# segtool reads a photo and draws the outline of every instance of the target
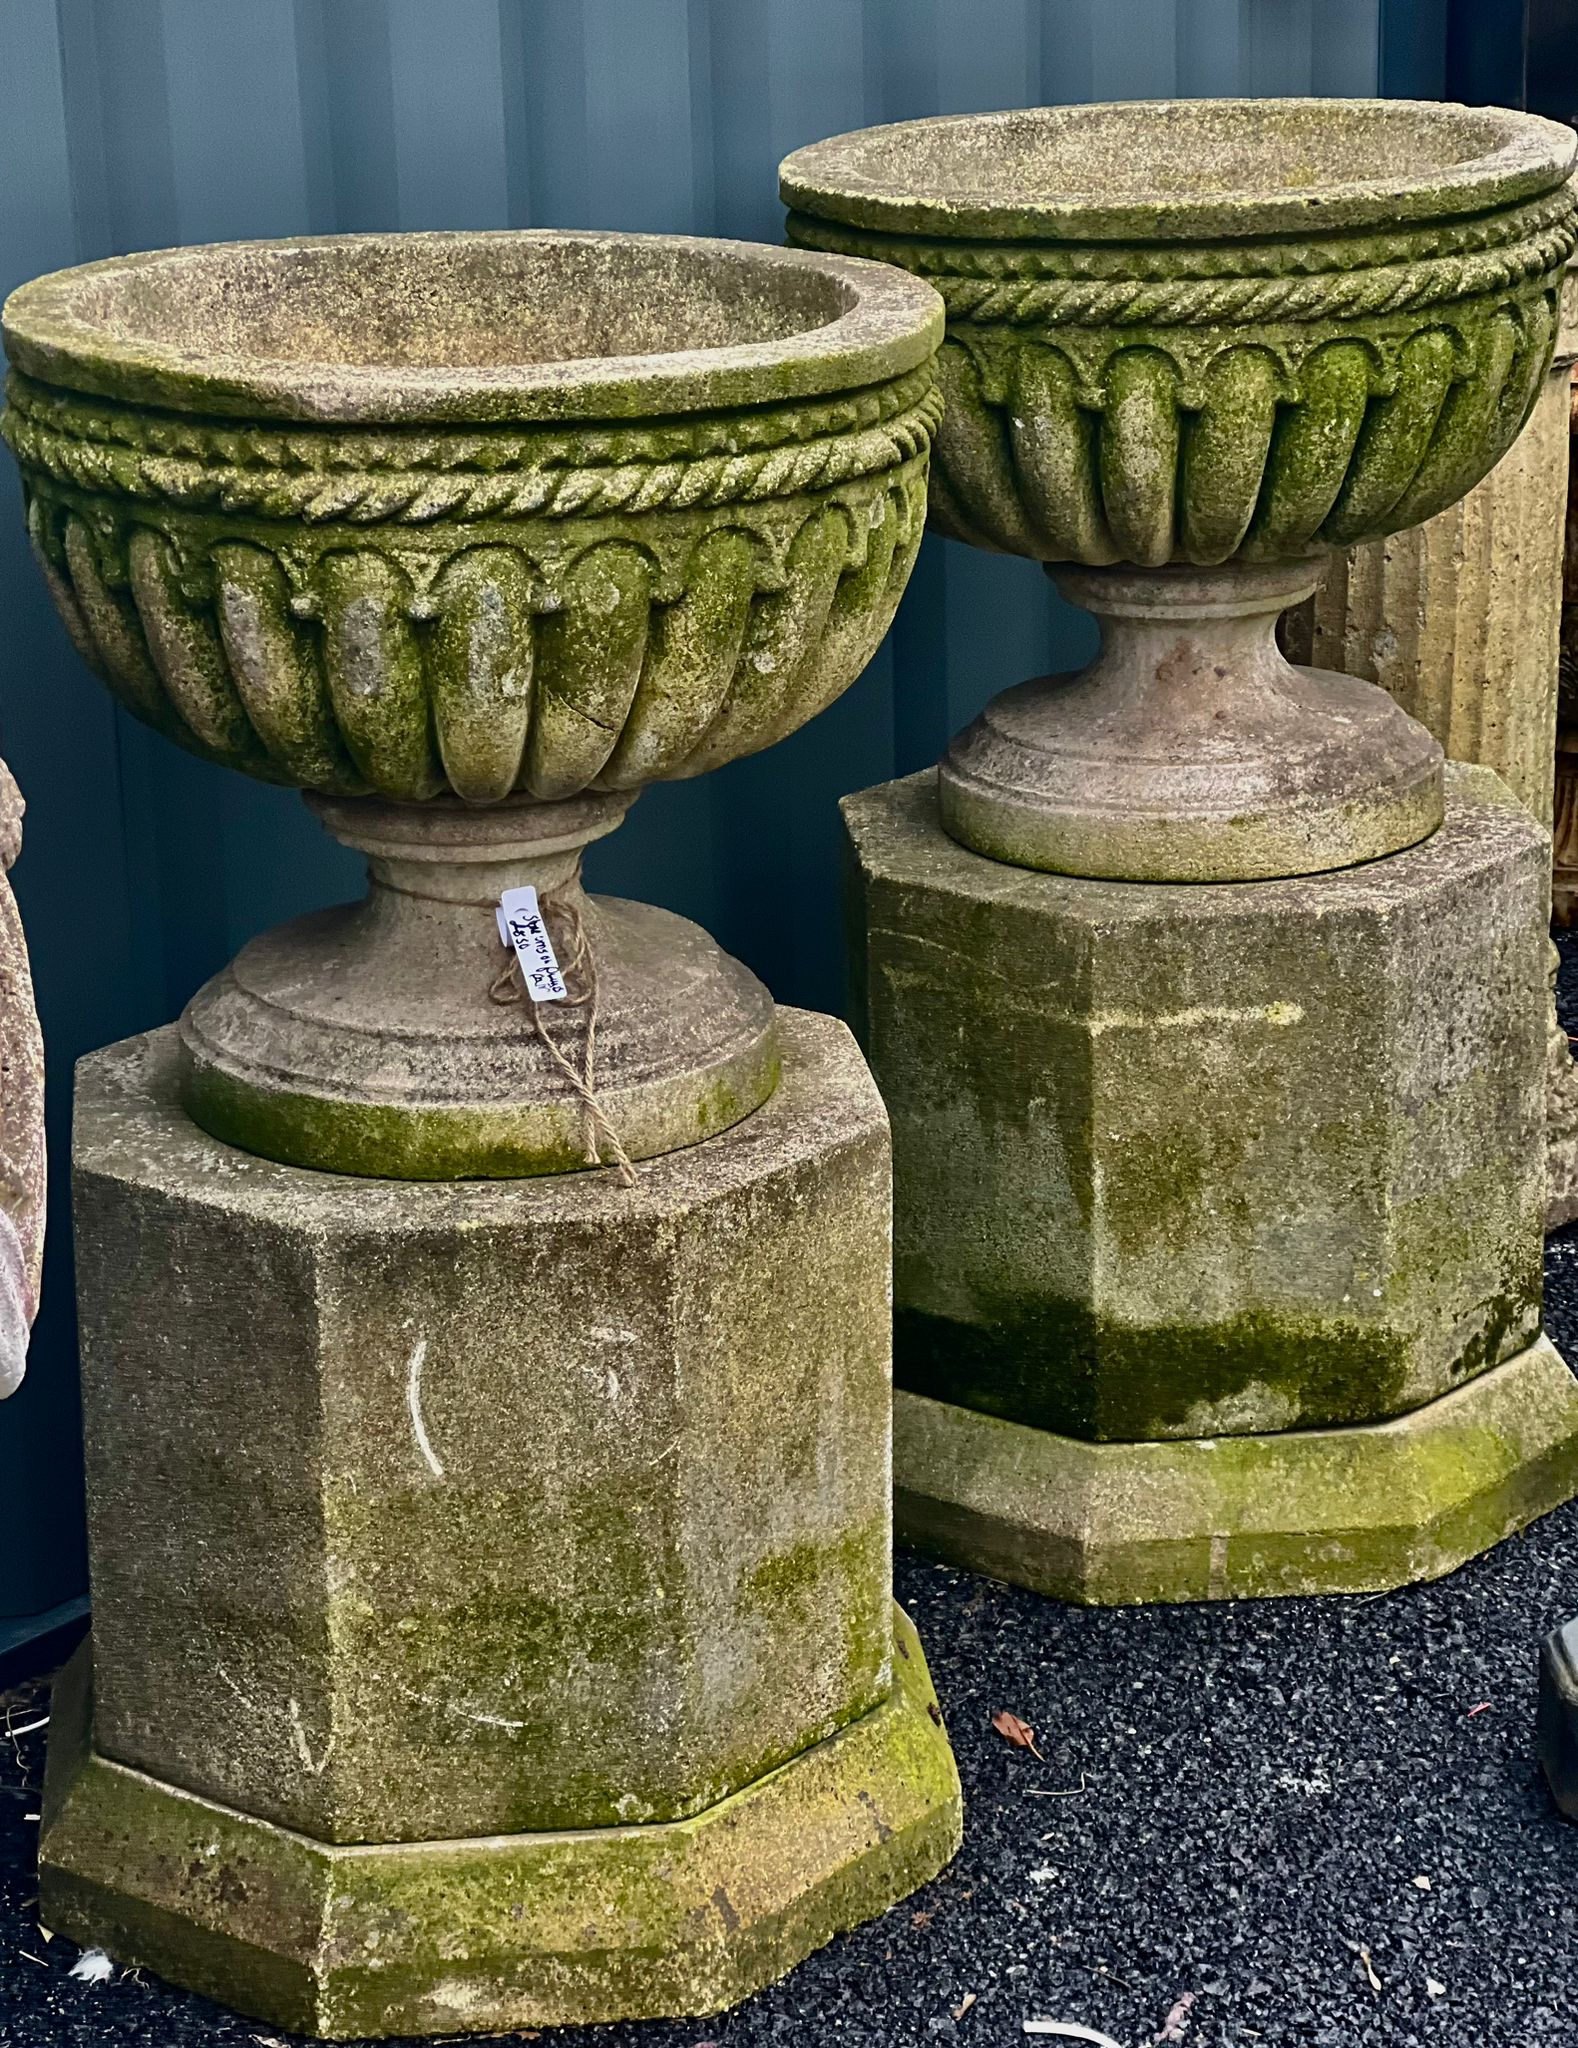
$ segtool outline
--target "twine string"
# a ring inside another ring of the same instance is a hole
[[[572,903],[554,904],[569,929],[572,942],[560,971],[566,986],[565,1008],[586,1010],[586,1028],[580,1071],[551,1036],[544,1013],[549,1006],[530,998],[514,948],[489,988],[490,999],[502,1005],[525,1003],[533,1029],[558,1069],[574,1090],[585,1110],[587,1161],[593,1165],[612,1164],[623,1187],[635,1186],[635,1169],[618,1134],[598,1099],[595,1084],[596,1033],[599,1015],[599,987],[595,956],[578,907]],[[549,906],[547,898],[538,898],[545,919]],[[579,991],[572,985],[579,979]]]

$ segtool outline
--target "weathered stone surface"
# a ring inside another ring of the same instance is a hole
[[[15,1391],[23,1379],[32,1322],[37,1311],[45,1226],[46,1162],[44,1122],[44,1053],[25,936],[7,872],[20,854],[24,802],[7,765],[0,760],[0,1400]]]
[[[913,1627],[894,1609],[894,1688],[876,1707],[789,1763],[690,1819],[650,1826],[401,1845],[329,1846],[109,1762],[89,1749],[87,1652],[56,1692],[42,1838],[40,1910],[53,1928],[279,2025],[333,2038],[473,2031],[717,2011],[778,1977],[834,1934],[879,1912],[937,1873],[961,1839],[958,1777]]]
[[[39,565],[78,650],[130,712],[206,758],[331,799],[330,828],[355,842],[401,841],[429,882],[458,806],[600,804],[608,816],[650,781],[691,777],[785,737],[850,685],[886,634],[921,541],[943,309],[924,281],[818,254],[691,238],[534,231],[337,237],[141,253],[38,278],[6,301],[3,340],[14,365],[2,429],[19,463]],[[418,910],[393,927],[389,894],[258,946],[188,1012],[189,1109],[213,1131],[300,1166],[403,1175],[533,1174],[585,1163],[573,1087],[541,1046],[524,1059],[488,1003],[493,912],[486,887],[532,882],[531,862],[496,858],[489,878],[474,850],[476,896],[411,940]],[[604,916],[605,987],[585,1001],[575,1065],[585,1083],[596,1011],[614,1119],[626,1115],[634,1157],[697,1140],[756,1107],[774,1080],[766,992],[690,927],[637,911]],[[539,815],[520,841],[563,836]]]
[[[335,237],[142,253],[58,273],[26,285],[5,304],[4,344],[16,367],[4,427],[27,486],[30,524],[48,582],[79,647],[131,710],[191,749],[267,779],[412,802],[445,790],[479,803],[519,791],[541,801],[701,770],[781,737],[849,684],[885,633],[919,538],[941,308],[920,282],[798,252],[688,238],[537,232]]]
[[[953,838],[990,858],[1061,874],[1138,881],[1206,881],[1272,878],[1349,866],[1414,845],[1442,822],[1442,749],[1380,689],[1322,670],[1291,666],[1275,642],[1278,615],[1311,586],[1315,564],[1056,571],[1061,593],[1093,613],[1102,627],[1102,652],[1079,673],[1033,680],[1002,693],[950,744],[938,771],[940,818]]]
[[[1568,270],[1563,282],[1563,314],[1552,364],[1521,434],[1487,476],[1458,502],[1417,527],[1332,555],[1312,601],[1288,613],[1283,636],[1291,658],[1378,683],[1436,737],[1450,758],[1491,767],[1542,824],[1551,827],[1572,362],[1578,350],[1578,274]]]
[[[1235,614],[1203,600],[1234,578],[1190,578],[1176,565],[1297,564],[1325,549],[1408,528],[1453,502],[1485,475],[1518,435],[1552,359],[1562,271],[1578,237],[1571,131],[1512,112],[1396,102],[1226,100],[1037,109],[906,122],[813,144],[781,166],[792,239],[803,246],[882,259],[936,283],[949,310],[939,373],[947,400],[930,483],[932,524],[970,544],[1085,568],[1067,587],[1103,621],[1103,655],[1080,675],[1041,678],[1000,699],[952,746],[944,773],[946,827],[978,851],[1063,873],[1191,883],[1317,872],[1411,846],[1440,821],[1432,751],[1389,703],[1282,660],[1268,645],[1250,659]],[[1188,832],[1166,845],[1156,823],[1176,766]],[[1287,824],[1280,836],[1266,764],[1281,761]],[[1102,830],[1080,807],[1085,783]]]
[[[917,776],[846,799],[861,1030],[894,1130],[896,1379],[911,1391],[1092,1441],[1221,1436],[1359,1423],[1409,1411],[1528,1346],[1539,1332],[1543,1211],[1541,1007],[1545,954],[1545,837],[1488,770],[1452,768],[1446,824],[1430,841],[1386,861],[1300,881],[1192,888],[1071,881],[980,859],[942,832],[931,777]]]
[[[1578,919],[1578,465],[1571,457],[1571,436],[1578,431],[1578,387],[1576,383],[1568,393],[1568,481],[1559,637],[1555,787],[1553,807],[1553,921],[1566,927]]]
[[[932,516],[961,539],[1047,561],[1214,564],[1238,552],[1275,561],[1418,523],[1477,483],[1515,438],[1551,357],[1562,266],[1578,238],[1578,196],[1564,186],[1576,155],[1570,130],[1510,111],[1384,101],[1213,100],[1046,108],[918,120],[859,131],[798,150],[780,168],[796,244],[887,261],[928,278],[944,296],[949,327],[940,367],[949,407],[937,443]]]
[[[784,1012],[784,1081],[764,1108],[720,1137],[641,1167],[630,1191],[605,1171],[519,1183],[410,1184],[306,1173],[227,1148],[192,1125],[176,1103],[173,1031],[127,1041],[82,1063],[76,1119],[76,1210],[97,1666],[97,1745],[108,1759],[325,1842],[402,1842],[676,1820],[703,1810],[876,1706],[889,1687],[888,1144],[882,1104],[846,1030],[828,1018]]]
[[[1367,1426],[1182,1441],[1093,1444],[900,1391],[895,1397],[896,1526],[904,1541],[954,1562],[1065,1600],[1096,1605],[1376,1591],[1444,1575],[1578,1493],[1578,1383],[1547,1338],[1407,1416]]]
[[[1553,806],[1552,923],[1565,927],[1578,920],[1578,464],[1572,460],[1571,437],[1578,429],[1573,385],[1567,391],[1567,487],[1559,637]],[[1551,1174],[1551,1226],[1555,1228],[1578,1217],[1578,1073],[1571,1044],[1555,1013],[1554,988],[1559,959],[1553,946],[1548,1053],[1550,1073],[1547,1140]]]

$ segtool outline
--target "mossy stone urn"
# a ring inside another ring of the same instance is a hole
[[[925,282],[835,256],[682,238],[531,232],[360,237],[163,251],[42,278],[9,300],[10,440],[42,569],[81,652],[131,712],[210,760],[301,789],[330,832],[368,855],[368,898],[257,938],[170,1025],[93,1053],[78,1066],[72,1161],[94,1635],[56,1691],[39,1842],[40,1910],[55,1930],[294,2033],[335,2039],[495,2032],[720,2011],[937,1875],[960,1841],[959,1779],[918,1639],[891,1599],[891,1141],[873,1078],[838,1019],[785,1009],[695,926],[663,910],[585,894],[579,860],[649,781],[695,775],[790,733],[855,679],[890,623],[923,529],[943,308]]]
[[[1541,1330],[1544,1081],[1537,1027],[1549,897],[1542,833],[1489,772],[1444,765],[1437,742],[1380,687],[1286,660],[1275,627],[1334,550],[1425,521],[1481,480],[1517,437],[1551,363],[1562,272],[1578,239],[1571,130],[1515,111],[1410,102],[1271,99],[1076,106],[907,122],[802,149],[781,170],[796,245],[877,259],[935,284],[948,306],[930,519],[964,544],[1037,559],[1101,623],[1101,652],[1083,671],[1018,683],[954,739],[938,769],[846,798],[858,1025],[894,1128],[895,1496],[899,1531],[935,1554],[1063,1598],[1102,1603],[1376,1590],[1442,1574],[1578,1492],[1578,1383]]]
[[[558,945],[595,977],[595,997],[553,1024],[577,1071],[592,1064],[602,1116],[633,1160],[707,1138],[760,1106],[779,1072],[771,1002],[762,985],[694,926],[658,908],[583,896],[580,850],[615,827],[646,783],[696,775],[789,734],[851,684],[887,630],[922,533],[942,309],[923,282],[835,257],[681,238],[528,232],[371,236],[203,247],[120,258],[37,280],[11,296],[3,324],[13,368],[3,429],[22,471],[36,556],[79,651],[128,709],[184,747],[250,775],[299,787],[330,833],[369,855],[370,896],[260,937],[190,1003],[180,1025],[188,1111],[216,1136],[295,1165],[416,1178],[543,1173],[595,1159],[583,1104],[519,1009],[489,1000],[502,958],[492,907],[508,886],[536,886]]]
[[[1415,845],[1442,822],[1441,750],[1376,686],[1287,663],[1274,644],[1275,619],[1313,588],[1322,552],[1417,525],[1468,491],[1512,444],[1552,356],[1561,273],[1578,237],[1571,130],[1523,114],[1436,104],[1288,99],[1069,107],[930,119],[864,131],[802,149],[782,166],[792,241],[805,248],[878,258],[935,284],[949,309],[940,373],[947,401],[930,486],[933,525],[974,545],[1042,560],[1064,592],[1101,620],[1103,652],[1085,671],[1008,690],[954,743],[941,769],[942,822],[976,851],[1052,872],[1119,879],[1224,881],[1337,869]]]

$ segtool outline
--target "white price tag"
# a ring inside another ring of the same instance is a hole
[[[568,994],[534,887],[524,886],[504,891],[496,915],[501,942],[514,949],[527,994],[536,1002],[564,1000]]]

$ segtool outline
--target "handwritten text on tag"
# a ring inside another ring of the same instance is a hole
[[[504,891],[496,916],[501,941],[514,949],[527,994],[536,1002],[564,1000],[568,994],[534,887],[524,886]]]

